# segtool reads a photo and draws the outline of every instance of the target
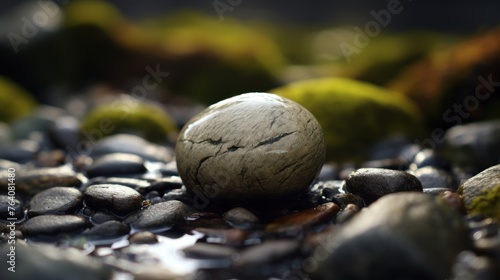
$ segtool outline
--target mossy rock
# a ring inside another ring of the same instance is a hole
[[[500,165],[495,165],[481,172],[463,183],[458,190],[458,192],[462,197],[468,213],[473,214],[479,214],[500,221]]]
[[[34,109],[36,105],[36,101],[31,95],[18,85],[10,80],[4,77],[0,76],[0,103],[2,106],[2,110],[0,110],[0,122],[4,122],[9,123],[18,118],[27,115]]]
[[[256,29],[227,17],[222,23],[218,18],[202,16],[196,13],[183,12],[164,19],[154,20],[143,23],[142,28],[151,36],[157,39],[162,47],[161,52],[165,59],[163,69],[171,69],[169,77],[165,82],[167,87],[175,94],[186,96],[207,105],[244,92],[264,91],[271,87],[279,86],[278,75],[284,65],[284,58],[275,43],[263,33]]]
[[[309,110],[318,120],[322,127],[325,135],[325,142],[327,150],[327,159],[337,161],[360,161],[366,158],[367,151],[378,141],[391,136],[402,135],[411,138],[418,137],[423,131],[420,118],[414,105],[402,95],[371,84],[344,78],[323,78],[296,82],[282,87],[271,90],[271,92],[293,100],[299,103]]]
[[[99,106],[94,109],[87,114],[82,121],[81,125],[82,137],[86,134],[90,134],[94,137],[98,136],[103,137],[110,135],[124,133],[132,134],[140,136],[150,141],[158,143],[162,143],[168,140],[174,140],[177,132],[177,128],[172,118],[161,108],[153,103],[140,102],[135,100],[130,97],[120,97],[117,101]],[[91,139],[95,141],[100,139]]]

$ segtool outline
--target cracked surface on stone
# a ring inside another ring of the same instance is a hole
[[[185,185],[191,192],[202,193],[208,188],[216,189],[215,199],[233,199],[240,200],[281,197],[293,194],[309,186],[318,173],[324,161],[325,151],[322,129],[312,114],[297,103],[273,94],[261,93],[247,93],[224,100],[211,106],[188,122],[182,130],[177,141],[176,152],[177,167]]]

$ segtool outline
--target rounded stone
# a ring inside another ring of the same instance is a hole
[[[88,224],[86,220],[82,217],[74,215],[40,215],[32,218],[22,225],[21,230],[25,236],[29,237],[41,235],[44,236],[52,236],[63,233],[77,233],[82,231],[87,228]]]
[[[140,209],[142,205],[142,197],[140,193],[128,187],[116,184],[101,184],[97,185],[93,185],[86,188],[83,194],[83,199],[87,206],[95,210],[108,210],[118,215],[125,215]]]
[[[54,187],[43,191],[35,195],[31,200],[28,209],[28,216],[31,217],[48,214],[70,214],[82,207],[82,193],[78,189],[69,187]]]
[[[189,191],[207,198],[245,200],[283,197],[297,193],[310,185],[320,171],[325,155],[325,149],[322,129],[313,115],[302,106],[290,100],[269,93],[246,93],[218,102],[196,116],[184,126],[177,141],[176,152],[176,160],[179,173]]]

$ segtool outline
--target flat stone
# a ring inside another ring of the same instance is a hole
[[[8,272],[5,266],[5,272],[1,271],[2,279],[27,279],[48,280],[66,278],[70,278],[74,280],[86,280],[90,279],[101,280],[111,279],[112,275],[111,269],[95,259],[85,255],[79,249],[69,248],[63,249],[49,245],[39,244],[35,246],[27,245],[23,242],[16,242],[16,262],[15,273]],[[0,252],[3,257],[9,253],[10,244],[0,244]]]
[[[41,191],[57,186],[78,187],[87,179],[81,174],[79,174],[72,170],[70,166],[65,165],[65,166],[50,168],[41,168],[30,170],[17,170],[16,175],[16,191],[22,192],[30,195],[34,195]],[[5,171],[0,171],[0,190],[7,190],[8,184],[8,172],[4,170]]]
[[[193,245],[182,250],[186,257],[192,258],[205,259],[229,259],[235,255],[236,251],[234,248],[226,246],[213,244],[203,243],[197,243]]]
[[[299,232],[312,227],[313,226],[327,221],[333,219],[340,209],[340,207],[334,203],[330,202],[319,206],[301,211],[278,218],[270,223],[266,226],[266,230],[272,232]]]
[[[254,265],[272,262],[292,255],[300,249],[300,244],[298,240],[292,239],[285,239],[281,240],[273,240],[265,241],[257,245],[249,247],[241,252],[239,256],[234,262],[234,266]]]
[[[74,215],[43,215],[41,216],[37,216],[30,219],[22,225],[20,229],[26,237],[33,237],[41,235],[44,236],[54,236],[58,234],[65,233],[78,233],[84,230],[88,227],[87,221],[82,217]]]
[[[103,209],[108,210],[118,215],[125,215],[140,209],[142,205],[142,197],[140,193],[131,188],[125,186],[114,184],[101,184],[99,185],[92,185],[86,188],[83,193],[83,198],[87,206],[95,210],[101,210]]]
[[[51,214],[74,214],[74,212],[82,207],[82,193],[77,189],[69,187],[54,187],[43,191],[35,195],[30,201],[28,208],[28,217],[32,217],[40,215]]]
[[[468,229],[463,222],[462,216],[436,200],[432,197],[421,193],[408,192],[391,194],[381,198],[355,216],[331,235],[323,244],[315,249],[313,255],[327,256],[324,261],[318,261],[318,269],[314,272],[313,279],[446,279],[451,275],[452,265],[459,252],[473,248]]]
[[[144,160],[139,156],[132,154],[116,153],[105,155],[96,159],[88,169],[86,173],[89,178],[100,176],[132,175],[137,174],[144,174],[147,170],[144,164]]]
[[[179,201],[173,200],[152,205],[126,219],[126,222],[130,223],[135,229],[146,230],[158,230],[172,227],[176,225],[180,225],[186,223],[184,218],[188,216],[189,210],[185,204]]]
[[[235,227],[248,228],[254,226],[260,222],[259,218],[254,215],[253,213],[248,210],[244,208],[238,207],[236,207],[226,212],[223,216],[223,218],[226,222]]]
[[[15,218],[19,219],[24,217],[24,207],[22,203],[17,199],[13,198],[12,200],[11,197],[4,195],[0,195],[0,219]],[[14,203],[13,205],[11,204]]]
[[[372,203],[379,198],[385,195],[398,192],[405,192],[409,191],[422,192],[422,186],[419,180],[414,176],[406,172],[394,170],[374,168],[361,168],[351,173],[346,181],[345,188],[346,191],[357,195],[363,199],[367,205]]]
[[[188,190],[196,194],[204,194],[209,198],[223,200],[255,200],[290,196],[310,186],[320,170],[325,156],[325,149],[322,128],[312,114],[300,105],[292,101],[273,94],[261,93],[250,93],[229,98],[211,106],[189,121],[181,131],[176,146],[176,158],[178,171]]]
[[[111,214],[112,213],[98,211],[98,212],[93,213],[90,218],[90,221],[94,224],[101,224],[109,221],[116,220],[118,218]]]
[[[122,222],[112,220],[112,221],[103,222],[103,223],[95,226],[82,232],[81,235],[85,237],[89,240],[97,240],[116,239],[122,237],[126,235],[130,232],[130,226]]]

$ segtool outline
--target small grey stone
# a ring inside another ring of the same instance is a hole
[[[81,174],[76,173],[69,165],[59,167],[51,168],[41,168],[30,170],[17,170],[16,175],[16,191],[22,192],[31,195],[37,194],[39,192],[52,187],[60,186],[77,187],[81,185],[87,179]],[[0,171],[0,190],[7,190],[8,184],[8,172],[4,170],[5,171]]]
[[[365,202],[368,205],[372,203],[379,198],[390,193],[412,191],[422,192],[422,186],[419,180],[414,176],[406,172],[394,170],[374,168],[362,168],[351,173],[346,181],[345,190],[361,197]]]
[[[77,189],[69,187],[54,187],[43,191],[35,195],[30,201],[28,209],[28,217],[32,217],[40,215],[51,214],[72,214],[82,206],[82,193]]]
[[[223,215],[223,219],[228,223],[233,226],[239,228],[246,228],[251,227],[260,222],[259,218],[254,215],[253,213],[248,210],[244,208],[238,207],[237,207],[228,211]]]
[[[434,188],[445,188],[454,189],[455,185],[454,181],[451,175],[444,170],[429,166],[419,168],[411,173],[421,182],[423,189]]]
[[[88,226],[87,221],[83,218],[79,216],[73,215],[43,215],[41,216],[37,216],[30,219],[25,223],[20,228],[24,235],[28,237],[32,237],[41,235],[46,236],[53,236],[62,233],[77,233],[82,231]]]
[[[117,153],[113,153],[100,157],[94,161],[87,171],[87,174],[89,178],[100,176],[128,175],[139,174],[144,174],[147,170],[144,164],[144,160],[139,156],[132,154]]]
[[[325,157],[325,149],[322,128],[311,113],[297,103],[273,94],[261,93],[247,93],[224,100],[209,107],[187,123],[180,133],[176,147],[176,159],[179,173],[185,185],[191,192],[214,199],[253,200],[264,198],[274,198],[292,195],[308,187],[319,173]]]
[[[445,150],[450,159],[457,165],[467,167],[473,167],[480,170],[499,163],[500,151],[500,120],[493,120],[491,121],[479,122],[455,126],[447,130],[445,136]]]
[[[182,250],[186,257],[192,258],[209,259],[229,259],[235,255],[237,251],[233,248],[228,246],[219,245],[204,243],[197,243],[193,245]]]
[[[152,161],[168,162],[173,160],[173,151],[166,148],[149,142],[138,136],[127,134],[117,134],[105,138],[99,141],[91,152],[90,157],[97,158],[107,154],[118,153],[124,153],[137,155],[145,160]]]
[[[0,195],[0,219],[6,220],[8,218],[16,218],[20,219],[20,218],[24,217],[24,207],[22,203],[17,199],[4,195]],[[13,205],[11,204],[14,203]]]
[[[325,261],[320,262],[319,269],[314,273],[315,279],[444,279],[450,276],[453,263],[459,252],[472,248],[472,244],[467,227],[464,224],[461,215],[442,204],[430,196],[416,192],[390,194],[380,199],[358,214],[341,227],[338,231],[334,231],[321,247],[315,249],[316,255],[328,255]]]
[[[109,213],[105,212],[101,212],[100,211],[93,213],[90,218],[90,221],[94,224],[102,224],[102,223],[114,220],[117,220],[117,218],[113,215]]]
[[[183,203],[179,201],[174,200],[158,203],[150,206],[126,219],[126,222],[130,223],[135,229],[146,230],[159,230],[171,227],[178,224],[183,224],[190,211],[188,207]]]
[[[140,193],[131,188],[116,184],[101,184],[97,185],[92,185],[86,188],[83,193],[83,199],[87,206],[95,210],[108,210],[118,215],[125,215],[140,209],[142,205],[142,197]]]
[[[108,221],[101,224],[95,226],[82,232],[81,235],[85,237],[89,240],[97,240],[114,239],[122,237],[126,235],[130,232],[130,225],[117,221]]]
[[[92,258],[85,255],[79,250],[72,248],[63,249],[48,245],[38,244],[35,246],[27,245],[22,242],[16,242],[16,262],[15,273],[11,273],[6,266],[0,273],[1,279],[27,279],[48,280],[59,279],[86,280],[90,279],[97,280],[102,280],[111,279],[112,271],[101,263]],[[0,244],[0,254],[5,257],[9,252],[11,244]]]

